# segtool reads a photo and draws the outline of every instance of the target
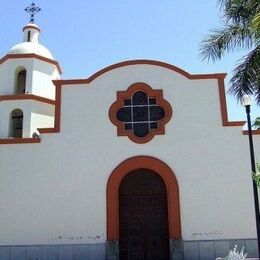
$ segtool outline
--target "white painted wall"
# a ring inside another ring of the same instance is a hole
[[[36,59],[34,59],[33,67],[32,82],[32,88],[31,93],[37,95],[48,98],[53,99],[55,99],[55,87],[52,82],[52,80],[60,79],[60,75],[58,70],[56,66],[52,64]]]
[[[0,95],[12,95],[16,93],[16,74],[18,68],[25,68],[27,72],[26,75],[26,88],[25,92],[28,93],[44,97],[51,99],[55,99],[55,88],[51,80],[59,79],[60,77],[59,71],[58,71],[56,66],[47,62],[36,59],[26,58],[20,58],[18,59],[7,59],[4,63],[0,65]]]
[[[26,93],[27,91],[31,94],[32,76],[33,64],[33,60],[31,59],[9,59],[0,65],[0,95],[12,95],[16,93],[16,81],[17,69],[21,68],[25,68],[27,72],[26,79]]]
[[[189,80],[181,75],[164,68],[148,65],[134,65],[114,70],[99,77],[90,84],[64,86],[62,90],[61,123],[61,132],[56,134],[41,134],[41,144],[0,145],[0,213],[0,235],[0,245],[15,244],[45,244],[102,243],[106,241],[106,187],[108,178],[117,165],[128,158],[139,155],[153,156],[163,161],[174,171],[179,184],[180,194],[182,234],[184,240],[243,238],[255,238],[254,211],[247,136],[243,136],[240,127],[222,127],[217,80]],[[154,89],[163,89],[164,98],[172,105],[173,117],[166,126],[166,134],[155,138],[146,144],[137,144],[124,137],[117,137],[117,130],[108,117],[108,109],[116,99],[116,90],[126,90],[132,83],[143,82],[148,84]],[[255,136],[256,159],[260,162],[260,136]]]
[[[38,30],[34,28],[30,27],[31,28],[24,29],[23,34],[24,34],[23,37],[23,42],[27,42],[28,40],[28,33],[30,30],[30,38],[29,42],[31,42],[38,43],[39,41],[39,34],[40,34],[39,30]]]
[[[30,134],[31,138],[34,132],[38,133],[38,128],[53,128],[54,126],[54,117],[55,109],[53,105],[48,105],[38,102],[34,102],[32,105],[31,115]]]

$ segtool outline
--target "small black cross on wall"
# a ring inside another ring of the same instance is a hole
[[[28,8],[27,6],[24,10],[28,13],[30,13],[30,18],[29,22],[31,23],[35,23],[35,17],[34,17],[36,13],[40,12],[41,10],[41,8],[37,7],[34,3],[33,1],[32,3]]]

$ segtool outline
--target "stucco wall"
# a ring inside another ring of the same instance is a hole
[[[54,64],[51,64],[40,60],[34,59],[34,67],[32,85],[32,92],[33,94],[52,99],[55,99],[55,88],[51,80],[55,80],[60,78],[60,76],[59,72]]]
[[[179,185],[182,237],[185,240],[255,238],[254,208],[250,172],[249,152],[247,136],[243,136],[241,127],[222,127],[217,79],[190,80],[178,73],[165,68],[149,65],[133,65],[116,69],[101,75],[89,84],[67,85],[62,87],[61,114],[61,128],[60,133],[41,134],[41,144],[0,145],[0,163],[1,167],[0,184],[0,234],[6,234],[0,237],[0,245],[23,244],[53,244],[104,243],[106,239],[106,185],[111,172],[123,161],[133,156],[144,155],[155,157],[166,163],[175,173]],[[124,137],[117,137],[117,129],[110,121],[108,115],[109,108],[116,99],[116,91],[125,90],[135,82],[143,82],[155,89],[162,89],[164,97],[172,106],[173,116],[166,126],[166,135],[155,136],[153,140],[145,144],[137,144]],[[256,159],[260,162],[260,136],[255,136]]]
[[[7,59],[0,67],[0,95],[11,95],[16,94],[16,78],[17,68],[18,70],[21,68],[26,69],[27,73],[26,78],[26,93],[28,90],[31,94],[32,78],[32,74],[29,72],[32,72],[33,68],[33,60],[31,59]]]
[[[50,128],[54,127],[54,106],[52,105],[48,105],[43,103],[37,102],[33,102],[32,106],[31,115],[30,134],[31,137],[34,132],[38,133],[37,129],[40,128]]]
[[[60,74],[55,65],[41,60],[29,58],[20,58],[16,59],[7,59],[0,67],[0,95],[11,95],[16,94],[16,75],[20,68],[26,69],[26,86],[25,93],[28,93],[52,99],[56,98],[55,97],[55,88],[52,81],[60,78]]]

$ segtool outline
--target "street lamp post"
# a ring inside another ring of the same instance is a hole
[[[246,95],[245,94],[242,98],[241,102],[242,104],[245,108],[247,116],[248,131],[249,143],[250,154],[251,164],[251,168],[252,172],[256,173],[256,166],[255,161],[254,150],[252,134],[251,122],[250,113],[250,109],[252,102],[250,96]],[[260,222],[259,203],[258,192],[257,187],[255,182],[252,177],[253,186],[254,200],[255,208],[256,228],[257,233],[258,253],[258,257],[260,257]]]

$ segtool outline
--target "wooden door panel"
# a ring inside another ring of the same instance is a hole
[[[120,196],[120,259],[127,260],[132,260],[136,259],[141,260],[151,260],[156,259],[161,260],[169,259],[168,255],[169,249],[169,241],[168,230],[166,196],[165,194],[161,195],[148,195]]]
[[[160,195],[144,196],[144,213],[145,223],[144,221],[147,243],[146,241],[147,253],[147,259],[151,260],[154,259],[168,259],[169,243],[168,229],[167,214],[167,202],[166,194]]]
[[[119,251],[121,260],[165,260],[169,259],[169,243],[168,222],[167,195],[166,188],[163,181],[158,174],[146,169],[139,169],[129,174],[125,177],[120,185],[119,192]]]

